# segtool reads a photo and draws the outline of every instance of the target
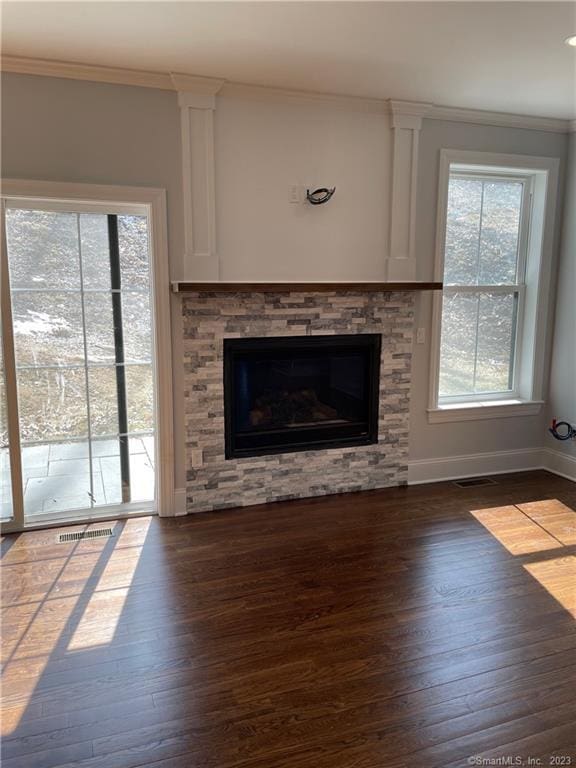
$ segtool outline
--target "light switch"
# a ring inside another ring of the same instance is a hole
[[[301,201],[301,195],[300,186],[296,185],[292,185],[289,189],[289,204],[299,204]]]
[[[423,344],[425,343],[426,335],[426,331],[425,327],[421,327],[417,329],[416,339],[416,343],[419,344]]]

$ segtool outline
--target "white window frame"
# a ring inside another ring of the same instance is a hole
[[[434,280],[443,281],[449,179],[452,173],[521,181],[526,185],[523,201],[517,285],[513,288],[519,292],[513,387],[510,391],[439,398],[440,353],[443,294],[436,292],[433,298],[430,383],[428,411],[429,422],[433,423],[538,414],[544,402],[546,338],[548,334],[551,284],[559,162],[558,158],[548,158],[443,149],[440,153],[440,163]],[[491,287],[491,291],[511,293],[511,285]],[[477,287],[472,286],[463,290],[478,291]],[[484,291],[488,286],[479,286]]]
[[[164,189],[144,187],[129,187],[10,179],[2,181],[2,210],[5,203],[23,207],[30,204],[36,209],[41,208],[44,200],[47,209],[80,211],[110,213],[136,212],[148,216],[151,265],[151,288],[154,316],[156,434],[155,449],[156,493],[156,512],[161,516],[174,516],[174,461],[170,297],[167,236],[166,194]],[[22,498],[16,497],[13,520],[2,524],[2,530],[6,532],[46,526],[42,523],[25,521]],[[12,468],[17,471],[12,487],[21,487],[21,468],[17,459]],[[7,393],[13,402],[18,402],[14,391],[10,392],[7,379]],[[126,516],[118,507],[118,513],[109,512],[114,518]],[[105,519],[98,513],[86,518]],[[9,291],[7,283],[1,286],[4,292]],[[11,437],[18,426],[13,423]],[[102,508],[102,516],[109,510]],[[3,306],[8,306],[9,302],[3,302]]]

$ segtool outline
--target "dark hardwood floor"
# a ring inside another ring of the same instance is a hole
[[[504,757],[542,760],[531,765],[576,765],[576,484],[543,472],[498,476],[496,485],[462,489],[448,483],[293,502],[175,519],[140,518],[112,524],[115,537],[57,545],[55,529],[10,536],[2,540],[3,636],[3,768],[363,768],[454,768]]]

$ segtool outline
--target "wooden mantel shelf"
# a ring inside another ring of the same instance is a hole
[[[393,282],[245,282],[202,282],[172,281],[172,289],[174,293],[197,292],[264,292],[268,293],[291,292],[315,292],[344,291],[374,292],[397,291],[418,291],[441,290],[444,285],[440,282],[425,282],[415,281]]]

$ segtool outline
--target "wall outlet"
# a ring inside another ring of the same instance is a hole
[[[293,185],[289,187],[289,204],[297,204],[301,203],[302,198],[301,189],[300,185]]]
[[[424,344],[426,339],[426,331],[425,327],[421,327],[417,329],[416,339],[416,343],[419,344]]]

